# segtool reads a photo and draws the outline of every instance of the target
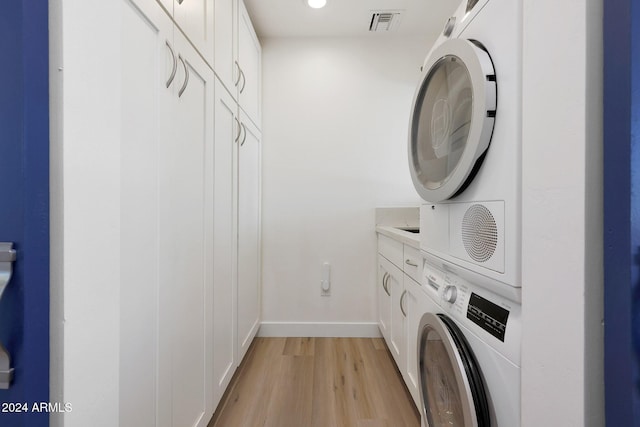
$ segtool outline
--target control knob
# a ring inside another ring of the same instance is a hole
[[[452,304],[456,301],[457,297],[457,289],[456,287],[452,285],[447,285],[449,286],[446,286],[443,292],[443,297],[445,301]]]

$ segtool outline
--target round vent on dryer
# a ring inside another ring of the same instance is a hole
[[[495,252],[497,244],[498,236],[497,226],[494,217],[488,208],[483,205],[478,204],[474,204],[465,212],[462,223],[462,238],[464,246],[469,256],[476,262],[484,262],[491,258]]]

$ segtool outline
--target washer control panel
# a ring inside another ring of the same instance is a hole
[[[422,288],[429,295],[445,314],[452,318],[462,327],[481,338],[486,344],[492,347],[516,364],[520,364],[521,308],[520,304],[496,293],[488,286],[481,286],[473,280],[478,276],[459,267],[440,260],[436,257],[423,252],[423,263]]]
[[[471,293],[467,311],[467,318],[504,343],[507,322],[509,315],[509,311],[502,307],[475,293]]]

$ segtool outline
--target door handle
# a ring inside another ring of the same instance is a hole
[[[413,267],[418,267],[418,264],[414,263],[409,259],[406,259],[405,264],[406,264]]]
[[[169,42],[170,41],[166,41],[166,45],[168,48],[172,56],[172,70],[168,79],[166,83],[166,88],[169,88],[175,76],[177,68],[177,62],[174,51],[173,50]]]
[[[13,271],[13,263],[16,259],[16,252],[13,248],[13,243],[7,242],[0,242],[0,301],[7,286],[11,279]],[[8,352],[0,341],[0,389],[8,389],[13,378],[14,369],[10,367],[11,363],[10,356]]]
[[[179,53],[178,58],[179,60],[182,64],[184,68],[185,72],[185,79],[183,84],[178,93],[178,97],[180,98],[186,89],[189,82],[189,71],[187,66],[182,56]]]

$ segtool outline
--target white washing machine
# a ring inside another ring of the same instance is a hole
[[[427,296],[418,329],[417,354],[420,389],[422,427],[517,427],[521,426],[520,378],[521,309],[518,303],[505,298],[450,273],[440,260],[427,254],[424,263],[422,285]]]
[[[425,59],[421,81],[415,93],[410,121],[408,152],[411,175],[415,188],[426,202],[421,208],[421,249],[491,279],[500,294],[519,300],[521,283],[521,86],[521,47],[522,9],[521,0],[464,0]]]

